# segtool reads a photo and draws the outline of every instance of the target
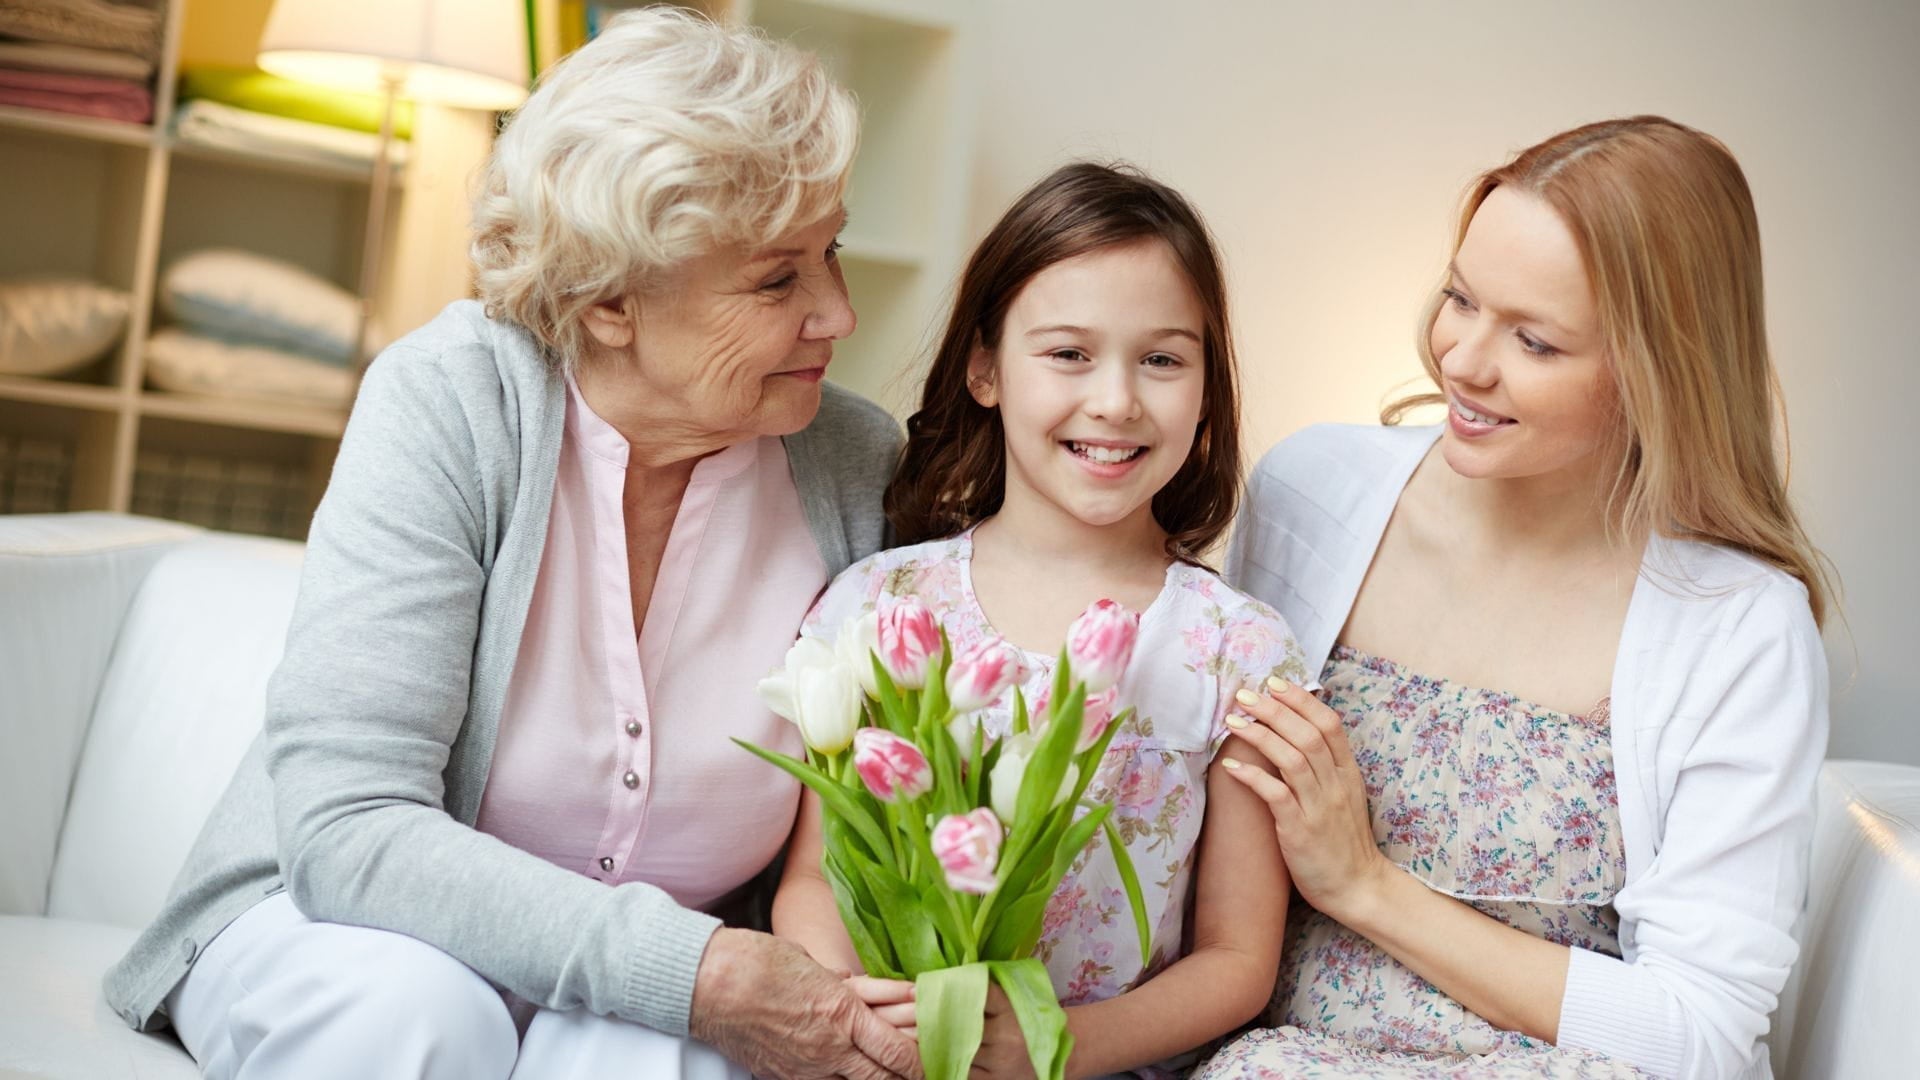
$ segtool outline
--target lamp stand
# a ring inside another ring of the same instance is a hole
[[[378,289],[385,233],[386,204],[390,180],[390,147],[393,135],[396,102],[402,79],[397,73],[383,73],[383,111],[370,185],[363,243],[362,262],[358,283],[360,295],[360,314],[353,346],[353,364],[356,375],[363,373],[371,358],[368,338],[375,298]]]

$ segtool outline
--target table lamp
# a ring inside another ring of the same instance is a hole
[[[369,358],[367,336],[373,298],[377,290],[389,179],[389,156],[395,100],[401,98],[469,109],[502,110],[514,108],[525,99],[529,80],[525,0],[275,0],[260,43],[258,62],[262,69],[286,78],[383,96],[384,105],[370,189],[359,286],[362,313],[355,341],[355,366],[362,369]]]

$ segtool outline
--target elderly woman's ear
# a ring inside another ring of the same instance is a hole
[[[610,349],[623,350],[631,346],[636,334],[635,320],[630,300],[625,298],[599,302],[586,309],[582,315],[582,320],[589,334],[600,346]]]

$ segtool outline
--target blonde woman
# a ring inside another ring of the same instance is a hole
[[[1797,951],[1790,929],[1802,900],[1814,781],[1827,739],[1826,666],[1818,629],[1829,605],[1818,558],[1789,506],[1775,444],[1775,382],[1765,342],[1757,219],[1741,169],[1717,140],[1661,118],[1642,117],[1583,126],[1528,149],[1469,188],[1447,277],[1429,312],[1420,352],[1449,414],[1441,427],[1392,426],[1409,401],[1388,409],[1384,428],[1311,428],[1277,446],[1258,467],[1227,566],[1237,585],[1277,606],[1298,634],[1321,688],[1280,685],[1245,701],[1240,733],[1278,769],[1228,768],[1265,799],[1303,905],[1296,905],[1270,1022],[1217,1054],[1203,1076],[1400,1077],[1465,1067],[1478,1077],[1768,1077],[1768,1019]]]
[[[107,978],[107,999],[130,1025],[174,1028],[207,1076],[406,1078],[849,1076],[877,1080],[917,1070],[914,1044],[875,1014],[846,980],[769,935],[721,925],[719,918],[786,842],[799,798],[729,738],[799,749],[795,732],[754,697],[754,676],[778,664],[814,598],[835,573],[882,546],[881,498],[901,437],[880,409],[823,383],[835,345],[855,324],[835,250],[857,135],[854,103],[811,56],[677,11],[627,13],[548,74],[499,136],[476,211],[477,302],[462,301],[382,354],[369,371],[312,531],[284,658],[267,693],[265,729],[205,827],[163,912]]]

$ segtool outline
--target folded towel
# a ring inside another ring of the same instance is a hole
[[[380,96],[343,91],[275,76],[260,70],[197,64],[181,72],[181,98],[206,99],[247,110],[378,134],[384,103]],[[411,137],[413,118],[411,103],[395,102],[394,135],[403,140]]]
[[[176,113],[175,134],[181,142],[246,153],[263,154],[294,160],[370,170],[377,153],[377,135],[242,109],[203,99],[185,102]],[[408,144],[396,140],[390,144],[389,161],[396,167],[405,165]]]
[[[152,61],[157,58],[161,44],[162,16],[157,8],[95,0],[0,0],[0,34],[37,41],[121,50]]]
[[[144,83],[90,76],[0,68],[0,104],[13,105],[134,123],[145,123],[152,118],[154,97]]]
[[[137,80],[145,80],[152,76],[154,69],[152,61],[128,52],[42,42],[28,42],[0,40],[0,65],[17,69],[40,70]]]

